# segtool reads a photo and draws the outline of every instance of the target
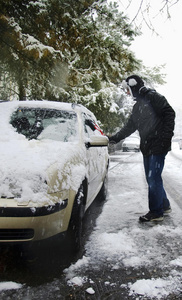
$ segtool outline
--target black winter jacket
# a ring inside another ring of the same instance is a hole
[[[139,131],[140,139],[140,148],[143,155],[162,154],[167,153],[171,148],[171,140],[173,135],[175,114],[174,110],[172,108],[167,101],[165,97],[161,95],[154,90],[143,87],[137,100],[133,108],[132,113],[128,121],[124,127],[118,132],[113,136],[108,139],[111,141],[118,142],[123,139],[127,137],[137,130]]]

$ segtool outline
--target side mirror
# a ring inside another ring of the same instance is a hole
[[[108,138],[105,136],[98,136],[92,135],[94,136],[91,136],[89,140],[86,144],[87,149],[88,148],[93,147],[107,147],[109,142]]]

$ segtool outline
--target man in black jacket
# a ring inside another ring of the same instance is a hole
[[[146,88],[142,79],[136,75],[131,75],[123,83],[123,87],[126,89],[127,93],[131,95],[136,102],[133,108],[131,116],[125,126],[118,132],[109,138],[110,142],[114,142],[116,143],[132,134],[134,132],[138,130],[140,137],[140,148],[143,155],[144,166],[146,178],[148,184],[149,212],[145,215],[139,218],[140,222],[157,221],[162,221],[164,213],[169,213],[171,210],[170,203],[166,195],[163,185],[162,177],[161,176],[164,165],[166,153],[171,150],[171,140],[173,135],[175,114],[174,111],[165,98],[154,90]]]

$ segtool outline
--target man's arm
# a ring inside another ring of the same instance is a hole
[[[175,117],[175,112],[168,102],[165,97],[157,93],[154,93],[152,96],[152,92],[150,98],[150,102],[153,108],[158,115],[162,118],[163,124],[163,132],[161,137],[162,141],[165,144],[169,144],[169,146],[173,135],[174,127],[175,121],[174,123]]]
[[[114,135],[110,137],[109,136],[109,141],[112,142],[118,143],[120,141],[124,139],[136,131],[136,128],[134,123],[133,122],[132,117],[131,115],[128,121],[124,127]]]

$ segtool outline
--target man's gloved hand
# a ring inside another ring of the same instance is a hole
[[[109,139],[109,143],[112,145],[113,143],[113,145],[117,143],[113,140],[112,141],[112,137],[108,136],[106,137]]]
[[[111,140],[109,140],[109,144],[111,145],[115,145],[117,143],[115,141]]]
[[[109,140],[109,146],[108,144],[109,148],[109,153],[114,153],[115,151],[115,145],[116,143],[113,139],[112,141],[112,137],[107,136]]]

